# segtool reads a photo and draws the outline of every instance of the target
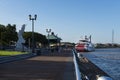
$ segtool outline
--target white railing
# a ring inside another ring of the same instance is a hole
[[[76,58],[74,51],[73,52],[73,59],[75,67],[76,79],[77,80],[83,80],[81,78],[81,74],[77,63]]]

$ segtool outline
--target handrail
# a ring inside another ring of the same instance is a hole
[[[81,74],[77,63],[76,58],[74,51],[73,52],[73,59],[75,67],[76,79],[77,80],[83,80],[81,78]]]

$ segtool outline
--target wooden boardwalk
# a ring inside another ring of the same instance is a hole
[[[50,53],[46,53],[39,56],[34,57],[27,59],[22,60],[9,63],[1,64],[0,65],[0,80],[75,80],[75,72],[73,60],[72,53],[71,51],[63,51],[59,53],[58,52]]]

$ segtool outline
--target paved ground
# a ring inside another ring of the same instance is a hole
[[[75,73],[72,55],[72,52],[70,51],[65,51],[60,53],[53,52],[55,53],[47,53],[40,55],[42,56],[38,56],[31,58],[27,59],[13,62],[10,63],[0,64],[0,80],[75,80]]]

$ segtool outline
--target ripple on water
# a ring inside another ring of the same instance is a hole
[[[120,66],[119,68],[120,64],[120,49],[98,49],[94,52],[84,53],[83,55],[85,56],[95,64],[101,68],[103,70],[114,79],[116,80],[120,80]]]

